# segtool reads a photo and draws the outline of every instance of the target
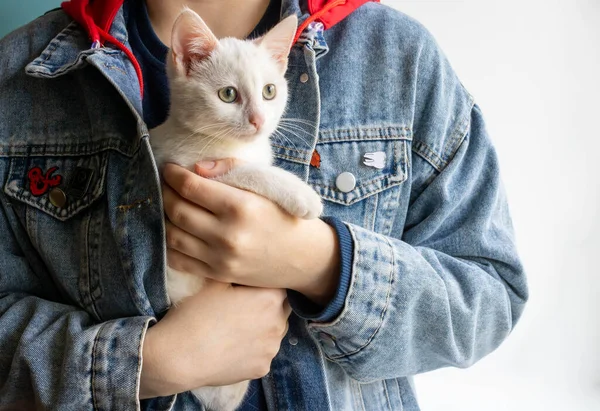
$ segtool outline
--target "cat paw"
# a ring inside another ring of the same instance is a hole
[[[323,205],[320,196],[310,188],[306,187],[308,189],[302,191],[287,207],[284,207],[288,213],[299,218],[306,219],[313,219],[319,217],[323,211]]]

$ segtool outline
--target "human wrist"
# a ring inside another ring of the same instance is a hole
[[[143,343],[142,350],[142,364],[140,380],[140,387],[139,396],[140,400],[151,398],[170,396],[190,389],[189,383],[193,380],[185,376],[186,368],[178,363],[177,357],[172,355],[177,351],[173,350],[172,342],[165,339],[165,333],[170,332],[157,324],[147,330]],[[203,386],[199,382],[197,386]]]
[[[164,375],[164,371],[159,363],[160,356],[156,355],[158,350],[156,348],[156,335],[157,329],[150,327],[146,332],[142,345],[142,362],[140,379],[139,400],[169,395],[165,382]]]
[[[299,278],[300,282],[292,289],[302,294],[314,303],[324,306],[333,298],[338,284],[340,272],[340,253],[337,234],[333,227],[319,219],[303,221],[301,233],[298,237],[300,244],[297,255],[299,262],[303,267],[302,271],[304,275]]]

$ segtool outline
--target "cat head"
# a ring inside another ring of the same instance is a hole
[[[297,18],[293,15],[283,20],[262,37],[254,40],[241,40],[233,38],[217,39],[198,14],[186,8],[175,22],[172,33],[172,46],[167,59],[167,71],[170,85],[171,99],[170,116],[181,126],[205,136],[217,136],[226,139],[251,142],[259,138],[267,138],[274,132],[287,104],[288,92],[285,77],[289,52],[297,26]]]

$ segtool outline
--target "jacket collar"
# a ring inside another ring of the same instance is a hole
[[[73,21],[49,43],[41,55],[26,66],[26,73],[35,77],[48,78],[57,77],[68,73],[83,66],[87,58],[92,55],[101,53],[110,54],[118,53],[118,50],[110,48],[92,48],[92,43],[88,35],[77,22]],[[122,7],[117,13],[109,30],[110,35],[126,46],[128,46],[127,34],[125,18]]]

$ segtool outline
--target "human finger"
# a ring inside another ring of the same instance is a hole
[[[170,267],[178,271],[200,276],[210,278],[213,273],[213,271],[209,265],[204,262],[172,249],[167,249],[167,259],[169,267]]]
[[[181,197],[174,189],[167,185],[163,185],[163,205],[165,213],[169,221],[174,225],[194,236],[205,241],[209,241],[215,238],[215,235],[218,230],[218,220],[214,214],[202,207]]]
[[[207,244],[205,241],[197,237],[178,227],[169,221],[166,221],[166,242],[169,249],[175,250],[188,256],[210,264],[209,260],[211,253]]]
[[[199,162],[194,165],[194,169],[195,173],[203,177],[208,178],[214,178],[225,174],[238,166],[243,163],[241,160],[234,158],[227,158],[223,159],[210,161]]]
[[[163,175],[165,182],[177,192],[182,197],[208,210],[217,215],[221,214],[225,211],[229,210],[241,201],[239,197],[242,190],[235,188],[220,182],[202,177],[182,167],[172,164],[166,164],[163,169]]]

